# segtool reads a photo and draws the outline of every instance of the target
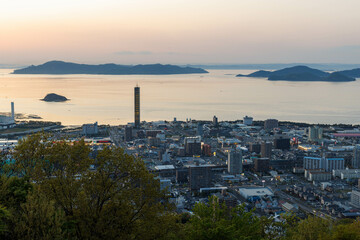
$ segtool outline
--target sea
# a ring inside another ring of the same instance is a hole
[[[146,121],[195,119],[200,120],[211,120],[215,114],[220,120],[240,120],[246,115],[258,120],[273,118],[283,121],[288,121],[314,123],[337,123],[360,124],[360,78],[353,82],[304,82],[270,81],[264,78],[234,77],[238,73],[247,74],[255,70],[237,70],[232,69],[216,70],[210,69],[208,74],[156,75],[18,75],[10,74],[14,69],[0,69],[0,112],[10,112],[10,102],[15,102],[15,112],[40,116],[45,121],[55,121],[60,122],[64,125],[79,125],[97,122],[101,124],[119,125],[134,121],[134,86],[139,85],[141,96],[141,119]],[[71,100],[65,102],[46,102],[39,100],[49,93],[61,94]]]

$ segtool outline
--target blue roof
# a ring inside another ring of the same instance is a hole
[[[312,159],[321,160],[321,158],[317,157],[304,157],[305,160],[305,158],[308,159]]]

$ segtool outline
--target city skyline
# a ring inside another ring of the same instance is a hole
[[[355,26],[360,20],[360,1],[311,0],[171,0],[106,0],[14,0],[3,2],[0,7],[0,131],[0,239],[182,239],[187,240],[210,239],[274,239],[278,240],[307,239],[360,239],[360,96],[360,29]]]
[[[59,60],[92,63],[112,62],[124,64],[149,63],[193,64],[268,63],[308,62],[313,63],[360,63],[360,30],[352,25],[360,20],[360,15],[356,12],[360,7],[360,2],[353,0],[343,2],[331,0],[305,1],[272,0],[244,1],[229,0],[224,2],[199,0],[195,2],[186,0],[166,1],[162,0],[148,1],[141,0],[109,1],[105,3],[97,0],[87,1],[69,1],[19,0],[2,3],[0,14],[2,28],[0,42],[0,64],[38,64],[51,60]]]

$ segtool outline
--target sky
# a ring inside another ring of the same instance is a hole
[[[112,62],[120,64],[158,63],[187,64],[226,64],[261,63],[360,63],[360,0],[202,0],[52,0],[0,0],[0,64],[39,64],[52,60],[60,60],[87,63],[99,63]]]

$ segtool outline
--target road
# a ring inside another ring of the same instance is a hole
[[[293,204],[295,204],[300,207],[299,208],[308,213],[324,219],[326,219],[330,218],[334,220],[336,220],[337,219],[329,215],[311,207],[310,207],[302,202],[302,201],[280,190],[281,191],[276,191],[275,194],[276,195],[280,197]]]
[[[120,136],[119,131],[117,127],[109,127],[109,135],[114,144],[118,147],[121,147],[121,134]]]
[[[29,134],[45,131],[54,129],[59,128],[60,130],[61,126],[57,125],[52,125],[50,126],[40,128],[32,129],[20,132],[14,132],[10,133],[0,134],[1,137],[7,137],[21,135]]]

